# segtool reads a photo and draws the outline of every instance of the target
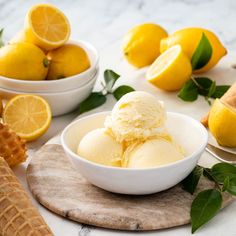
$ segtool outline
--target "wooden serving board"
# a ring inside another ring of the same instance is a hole
[[[105,191],[92,185],[83,178],[74,168],[65,154],[61,145],[48,143],[36,152],[27,168],[27,178],[30,189],[37,200],[48,209],[56,213],[69,219],[83,223],[106,228],[125,230],[153,230],[173,227],[189,223],[190,221],[190,207],[194,196],[182,190],[181,185],[178,185],[166,191],[150,195],[140,196],[134,196],[115,194]],[[197,191],[214,187],[212,182],[202,177]],[[234,199],[225,193],[223,206],[229,205]]]

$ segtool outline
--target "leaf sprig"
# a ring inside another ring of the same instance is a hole
[[[228,89],[231,86],[227,85],[216,85],[216,82],[206,77],[197,77],[191,76],[191,79],[186,82],[180,91],[178,95],[178,97],[185,101],[192,102],[198,99],[198,95],[200,95],[204,96],[206,101],[211,105],[211,101],[210,98],[219,98],[224,95],[224,94]],[[192,70],[196,70],[200,69],[206,65],[210,60],[212,56],[213,50],[210,42],[205,34],[206,33],[202,33],[202,36],[196,49],[191,59]]]
[[[98,107],[102,105],[106,102],[108,93],[109,94],[111,94],[118,100],[124,95],[135,90],[131,87],[126,85],[122,85],[113,90],[113,88],[115,84],[120,77],[121,76],[111,70],[105,70],[104,73],[104,82],[100,82],[103,88],[101,91],[97,92],[92,92],[89,97],[80,104],[80,114],[89,111]]]
[[[178,95],[178,97],[185,101],[195,101],[198,97],[198,95],[204,96],[206,100],[210,104],[212,103],[211,102],[210,98],[214,98],[213,99],[222,97],[224,94],[230,87],[229,85],[216,85],[216,82],[206,77],[191,77],[191,79],[185,83],[185,84],[180,91]]]
[[[182,181],[183,189],[192,194],[194,193],[197,187],[199,181],[202,175],[206,176],[210,180],[214,182],[216,187],[212,189],[208,189],[200,192],[196,196],[192,203],[190,215],[191,215],[192,233],[193,233],[203,225],[205,224],[215,216],[221,208],[223,199],[222,194],[223,192],[227,192],[232,195],[236,196],[236,167],[230,164],[226,163],[219,163],[210,168],[205,168],[200,166],[196,166],[194,170]]]

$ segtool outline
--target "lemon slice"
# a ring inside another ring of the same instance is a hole
[[[19,136],[27,141],[31,141],[34,140],[42,135],[46,132],[50,125],[52,116],[50,107],[48,103],[42,98],[38,96],[34,95],[19,95],[9,100],[3,112],[3,120],[12,130],[16,132]]]
[[[171,91],[179,90],[184,84],[188,79],[189,81],[192,71],[191,64],[189,58],[185,54],[182,49],[180,45],[177,45],[172,47],[159,56],[153,63],[148,70],[146,74],[147,80],[155,86],[159,88],[164,90]]]
[[[212,106],[212,107],[209,114],[209,128],[211,132],[216,139],[219,144],[223,146],[236,148],[236,109],[224,103],[220,100],[216,99]]]
[[[60,10],[53,6],[48,4],[39,4],[32,7],[28,12],[25,19],[25,37],[26,41],[30,42],[40,47],[45,50],[50,50],[58,47],[64,44],[68,39],[70,35],[70,25],[68,20],[64,14]]]

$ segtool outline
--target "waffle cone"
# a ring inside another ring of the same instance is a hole
[[[0,235],[3,236],[54,236],[50,229],[47,225],[38,211],[36,207],[34,207],[30,199],[18,180],[4,159],[0,156]]]
[[[25,161],[27,156],[26,153],[26,149],[25,142],[14,132],[9,129],[8,126],[0,123],[0,156],[4,158],[5,159],[9,166],[14,166],[20,163]]]
[[[220,99],[222,102],[236,109],[236,81],[229,89]],[[208,121],[209,113],[201,119],[201,123],[206,127],[208,127]]]

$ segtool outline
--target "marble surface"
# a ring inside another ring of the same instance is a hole
[[[110,68],[123,75],[122,82],[129,83],[128,79],[134,73],[138,73],[123,60],[120,50],[121,41],[124,33],[134,25],[145,22],[155,22],[166,28],[170,33],[177,29],[189,26],[199,26],[211,29],[218,35],[227,48],[231,55],[235,55],[236,45],[236,30],[234,22],[236,21],[236,1],[232,0],[158,0],[121,0],[117,1],[101,0],[71,0],[63,1],[55,0],[53,1],[43,1],[54,4],[63,10],[70,20],[72,27],[72,38],[77,39],[77,38],[90,41],[100,51],[100,67],[102,72],[105,68]],[[59,217],[42,207],[32,198],[47,222],[52,229],[56,236],[80,236],[133,235],[137,233],[132,233],[117,231],[107,230],[78,224]],[[30,6],[41,1],[29,0],[14,0],[10,1],[0,0],[0,26],[5,28],[5,39],[10,39],[22,27],[25,13]],[[220,212],[208,225],[200,230],[196,235],[222,236],[220,235],[236,236],[236,220],[235,216],[236,204],[234,204]],[[65,116],[54,118],[51,126],[48,132],[41,138],[35,142],[29,145],[29,156],[44,143],[62,129],[78,115],[78,110]],[[170,236],[179,235],[184,236],[191,235],[189,224],[187,226],[158,231],[139,233],[139,235],[147,235]],[[28,189],[25,179],[25,171],[27,163],[14,169],[24,186]],[[111,97],[108,102],[100,108],[94,111],[106,110],[110,110],[115,101]],[[236,56],[230,57],[230,63],[236,62]],[[183,104],[183,110],[188,107]],[[100,86],[98,81],[96,89]],[[209,161],[214,163],[214,158]],[[103,77],[100,75],[99,80]]]

